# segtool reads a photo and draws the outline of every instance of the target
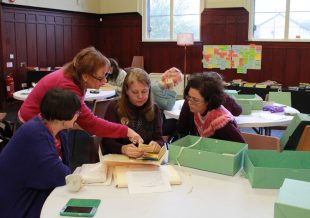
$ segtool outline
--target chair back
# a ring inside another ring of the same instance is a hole
[[[256,149],[271,150],[275,150],[280,151],[280,142],[279,138],[275,137],[262,135],[249,133],[242,132],[241,134],[245,141],[248,145],[248,149]]]
[[[94,104],[93,111],[94,115],[95,115],[101,118],[104,118],[105,114],[110,103],[112,99],[108,99],[110,100],[97,101],[96,100]]]
[[[296,150],[303,151],[310,151],[310,125],[306,125],[303,132],[298,144]]]
[[[134,56],[132,62],[131,67],[139,68],[144,69],[144,60],[143,56]]]
[[[287,106],[291,106],[291,92],[269,92],[268,98],[270,98],[267,100],[275,102],[276,103],[282,104]]]

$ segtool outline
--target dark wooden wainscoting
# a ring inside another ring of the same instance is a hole
[[[2,67],[1,71],[3,78],[7,75],[13,75],[15,86],[15,90],[21,89],[21,83],[26,82],[26,69],[24,66],[49,67],[61,66],[65,63],[71,60],[74,55],[82,48],[92,45],[96,46],[97,41],[98,23],[98,16],[93,14],[69,12],[43,9],[37,9],[28,7],[1,5],[2,45],[2,49],[3,57],[1,61]],[[6,62],[12,62],[13,67],[7,67]],[[10,57],[11,53],[14,57]],[[1,102],[4,96],[2,95]]]

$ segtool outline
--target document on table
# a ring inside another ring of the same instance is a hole
[[[149,193],[164,192],[171,191],[171,188],[167,175],[160,171],[141,171],[137,172],[131,171],[132,172],[127,172],[129,193],[131,194],[142,193]]]

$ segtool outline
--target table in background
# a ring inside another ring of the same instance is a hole
[[[107,99],[108,98],[112,97],[116,95],[116,91],[114,90],[106,90],[108,91],[103,90],[99,90],[99,93],[90,93],[91,90],[94,90],[92,89],[87,89],[84,100],[86,101],[103,100]],[[14,99],[20,100],[23,101],[26,99],[32,90],[32,88],[28,89],[26,89],[15,92],[14,93],[13,95]]]
[[[172,192],[145,194],[129,194],[128,188],[117,188],[113,186],[86,186],[76,193],[70,193],[65,186],[56,188],[50,195],[45,202],[41,214],[41,218],[51,218],[60,217],[59,212],[70,198],[91,198],[102,199],[95,217],[109,217],[126,218],[130,217],[159,218],[169,218],[174,217],[183,218],[194,217],[196,218],[201,217],[220,218],[224,217],[235,218],[273,218],[274,208],[274,204],[279,190],[271,189],[252,189],[248,180],[240,176],[240,172],[233,176],[229,176],[198,170],[187,168],[182,168],[191,173],[191,178],[180,173],[183,183],[182,185],[172,186]],[[188,194],[189,186],[190,180],[194,188],[192,192]]]
[[[305,102],[310,101],[310,91],[300,90],[298,91],[290,90],[283,88],[282,89],[283,92],[291,92],[291,95],[292,107],[297,109],[298,110],[302,113],[306,113],[310,114],[310,104],[305,104]],[[266,88],[255,88],[249,87],[231,86],[227,86],[226,89],[235,90],[239,91],[239,94],[256,94],[265,99],[266,94],[270,92],[274,92],[278,91],[278,89]]]
[[[47,75],[55,71],[53,70],[28,70],[26,74],[27,82],[28,87],[31,87],[31,85],[33,82],[36,83],[42,78]]]
[[[282,113],[272,113],[268,111],[256,110],[252,110],[250,115],[240,115],[236,117],[235,118],[236,121],[238,125],[238,127],[243,128],[254,128],[267,127],[280,126],[287,125],[290,123],[294,116],[293,115],[297,113],[299,113],[299,111],[291,107],[285,106],[284,108],[284,112]],[[178,119],[181,111],[182,106],[184,103],[184,99],[182,100],[177,100],[172,110],[168,111],[165,110],[164,113],[167,119],[171,118]],[[282,105],[278,104],[274,103],[276,104],[273,105],[280,106]]]

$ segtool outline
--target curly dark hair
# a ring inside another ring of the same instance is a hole
[[[222,81],[219,80],[213,76],[209,75],[206,71],[202,73],[198,73],[191,76],[186,87],[184,91],[184,95],[187,96],[190,89],[190,88],[197,89],[201,95],[208,104],[208,110],[212,110],[218,108],[223,104],[225,97],[224,87]]]

